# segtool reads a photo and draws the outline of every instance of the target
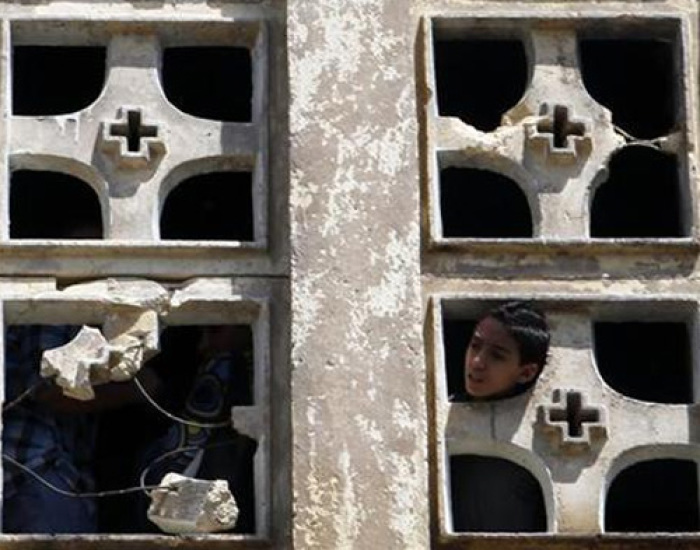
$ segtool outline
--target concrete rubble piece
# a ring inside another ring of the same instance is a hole
[[[104,323],[103,332],[109,342],[110,350],[109,373],[109,381],[124,381],[133,377],[139,370],[144,361],[155,355],[158,351],[158,315],[153,311],[145,311],[140,310],[108,315]]]
[[[41,375],[46,378],[54,377],[56,382],[62,389],[65,396],[80,400],[90,400],[95,398],[94,386],[105,383],[126,381],[132,378],[140,369],[144,361],[158,352],[158,316],[154,311],[131,310],[110,314],[105,320],[103,334],[99,329],[83,326],[72,341],[64,345],[44,352],[41,363]]]
[[[57,384],[62,388],[64,395],[80,400],[90,400],[95,397],[92,378],[103,378],[109,359],[109,350],[107,341],[98,329],[83,326],[75,338],[65,345],[45,351],[41,361],[41,376],[48,378],[54,377]]]
[[[234,498],[231,493],[227,481],[223,480],[208,481],[190,478],[174,473],[169,473],[162,479],[160,487],[151,492],[152,501],[147,514],[149,519],[163,531],[169,533],[207,533],[227,530],[234,527],[238,518],[239,510]]]

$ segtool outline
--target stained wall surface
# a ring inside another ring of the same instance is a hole
[[[690,548],[699,543],[696,533],[619,533],[606,527],[606,493],[619,473],[644,462],[673,459],[698,464],[698,358],[697,5],[693,0],[643,1],[301,0],[0,2],[0,99],[0,291],[5,323],[99,323],[121,308],[154,314],[163,325],[232,323],[251,325],[255,349],[255,400],[252,406],[233,408],[234,425],[258,442],[254,473],[258,522],[254,534],[185,537],[105,535],[62,540],[1,535],[7,547],[119,547],[358,549],[494,548]],[[499,403],[457,403],[449,395],[461,390],[461,363],[468,325],[492,305],[511,299],[532,300],[547,313],[553,337],[549,363],[534,390]],[[540,533],[471,533],[454,529],[450,460],[461,455],[501,458],[527,469],[542,488],[547,527]],[[106,53],[105,86],[90,103],[66,114],[19,114],[12,111],[13,65],[18,46],[104,46]],[[252,89],[246,121],[193,114],[173,104],[160,83],[165,49],[198,46],[241,48],[250,53]],[[103,239],[21,238],[12,235],[12,174],[49,171],[78,178],[96,192],[102,217]],[[211,172],[243,176],[247,230],[226,238],[170,238],[160,225],[168,194],[182,182]],[[608,343],[614,360],[604,366],[600,346],[607,332],[621,325],[629,342],[659,347],[639,324],[676,334],[687,351],[649,365],[643,382],[625,359],[632,353]],[[596,70],[616,54],[629,61],[629,76]],[[625,47],[662,59],[638,63]],[[498,58],[504,40],[523,54]],[[514,96],[497,106],[503,88]],[[493,117],[485,126],[479,117],[488,110]],[[647,96],[645,74],[655,84]]]

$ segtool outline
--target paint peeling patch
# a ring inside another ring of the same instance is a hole
[[[327,271],[314,274],[309,273],[303,278],[298,278],[295,282],[295,302],[294,313],[295,317],[292,323],[292,341],[297,349],[303,348],[306,344],[306,340],[315,329],[316,320],[319,318],[319,312],[321,308],[321,304],[325,296],[317,283],[327,275]]]
[[[426,458],[417,450],[410,458],[396,453],[391,453],[388,458],[392,467],[391,483],[389,488],[392,495],[392,508],[390,512],[390,526],[397,535],[397,540],[403,540],[403,548],[412,549],[428,548],[429,544],[423,533],[427,533],[427,520],[414,512],[414,504],[425,498],[427,488],[423,482],[422,470]],[[416,471],[417,466],[421,471]]]
[[[361,432],[369,438],[372,442],[380,444],[383,443],[384,437],[376,422],[360,414],[354,416],[355,424],[360,428]]]
[[[305,181],[306,175],[302,169],[296,168],[291,171],[291,178],[294,183],[291,187],[290,202],[290,206],[294,209],[307,210],[313,204],[314,198],[318,195],[319,189],[318,185],[308,181]]]
[[[392,418],[395,425],[400,429],[411,433],[415,433],[422,428],[421,423],[417,420],[415,411],[412,410],[408,403],[399,399],[395,399],[393,403],[392,412]]]
[[[394,81],[402,77],[394,68],[396,52],[407,48],[402,36],[390,32],[383,23],[386,18],[375,0],[355,0],[351,3],[337,3],[310,7],[290,13],[289,27],[295,31],[290,33],[290,51],[307,52],[306,56],[292,59],[290,65],[291,80],[297,83],[292,90],[291,128],[295,131],[302,131],[308,126],[316,123],[319,106],[326,107],[323,98],[335,97],[347,104],[347,98],[356,90],[365,90],[368,84],[357,75],[368,75],[371,84],[379,80]],[[315,21],[312,29],[302,21]]]
[[[309,447],[307,456],[308,464],[308,472],[305,478],[305,486],[308,497],[308,505],[299,517],[299,521],[297,525],[299,532],[303,534],[305,545],[309,548],[323,548],[323,541],[320,537],[323,525],[330,519],[336,517],[340,502],[338,487],[340,482],[337,476],[328,477],[328,472],[323,471],[318,465],[318,454],[317,447],[318,441],[322,440],[316,432],[317,419],[320,413],[321,403],[313,401],[308,401],[306,411],[306,415],[309,426]]]
[[[352,165],[345,168],[339,168],[333,185],[329,194],[326,217],[325,221],[321,228],[321,233],[324,238],[341,235],[344,231],[343,227],[354,222],[358,219],[360,210],[357,200],[352,197],[354,192],[362,193],[366,191],[368,185],[355,179],[355,169]]]
[[[339,465],[344,483],[342,490],[341,505],[340,513],[337,514],[334,519],[334,527],[338,537],[335,547],[339,550],[351,550],[355,548],[355,543],[360,533],[361,523],[366,519],[366,515],[357,499],[355,488],[355,483],[358,476],[353,470],[351,466],[351,456],[345,443],[339,457]]]
[[[418,231],[410,231],[405,240],[400,239],[395,230],[389,234],[389,243],[386,248],[384,256],[387,264],[381,283],[377,286],[369,289],[367,293],[367,300],[369,312],[375,316],[384,317],[398,314],[404,308],[407,301],[407,293],[413,290],[414,279],[411,267],[414,263],[413,253],[417,248],[416,237]]]

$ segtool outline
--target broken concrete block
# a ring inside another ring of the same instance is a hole
[[[103,332],[109,342],[110,350],[109,381],[123,381],[131,379],[140,369],[144,361],[156,354],[159,348],[159,319],[155,311],[136,309],[122,309],[108,315],[103,326]]]
[[[239,513],[237,505],[229,489],[228,482],[224,480],[207,481],[190,478],[174,473],[169,473],[162,480],[159,487],[151,492],[152,501],[147,513],[148,518],[162,530],[168,533],[207,533],[227,530],[234,527]]]
[[[42,356],[40,375],[46,378],[54,377],[57,384],[62,388],[64,395],[81,400],[89,400],[95,397],[92,385],[93,373],[107,370],[109,359],[109,351],[107,342],[98,329],[83,326],[74,339],[62,346],[45,351]]]

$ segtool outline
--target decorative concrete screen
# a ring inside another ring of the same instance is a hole
[[[431,480],[435,546],[443,548],[506,548],[530,541],[535,547],[584,535],[616,533],[617,543],[633,543],[639,532],[687,533],[699,531],[697,418],[698,358],[698,289],[695,284],[697,240],[697,76],[694,71],[697,30],[693,2],[647,4],[642,2],[516,3],[481,3],[478,7],[467,1],[435,3],[423,12],[418,77],[423,84],[425,154],[424,159],[423,292],[427,305],[427,351],[431,399]],[[509,300],[528,300],[546,313],[552,336],[549,360],[534,388],[518,396],[492,401],[456,401],[453,394],[464,393],[464,355],[475,323],[487,310]],[[520,523],[510,514],[510,500],[526,501],[527,517]],[[472,524],[474,502],[482,499],[490,517]],[[498,500],[499,490],[515,496]]]
[[[280,68],[271,51],[280,51],[277,7],[241,2],[215,9],[202,5],[143,6],[79,2],[57,5],[7,3],[0,7],[1,138],[0,179],[0,297],[6,336],[34,327],[85,327],[69,347],[42,358],[42,374],[66,395],[87,404],[106,382],[132,383],[135,374],[156,371],[163,391],[136,399],[137,404],[101,414],[94,449],[96,486],[81,491],[108,492],[145,484],[150,492],[160,481],[158,458],[146,458],[149,446],[180,418],[189,417],[187,441],[196,441],[204,426],[223,425],[241,444],[222,461],[240,473],[230,489],[238,506],[217,509],[207,518],[196,497],[168,509],[168,488],[161,492],[161,506],[146,513],[149,499],[140,490],[125,497],[98,498],[98,532],[137,535],[142,544],[165,544],[167,540],[156,524],[192,534],[187,547],[224,545],[228,548],[268,546],[290,514],[287,458],[288,425],[288,321],[286,195],[279,167],[284,165],[285,153],[269,156],[283,141],[280,119],[271,121],[270,109],[279,103]],[[215,348],[234,357],[233,406],[205,422],[192,420],[185,409],[197,396],[186,397]],[[20,357],[10,335],[5,353],[6,427],[12,427],[12,415],[31,402],[38,390],[9,403],[13,381],[10,366]],[[186,486],[191,495],[206,495],[208,484]],[[6,503],[4,533],[10,533],[12,505]],[[19,468],[5,459],[2,466],[6,476]],[[39,526],[33,533],[40,538],[56,531]],[[33,360],[23,368],[39,368],[40,349]],[[212,343],[223,334],[230,334],[232,343]]]

